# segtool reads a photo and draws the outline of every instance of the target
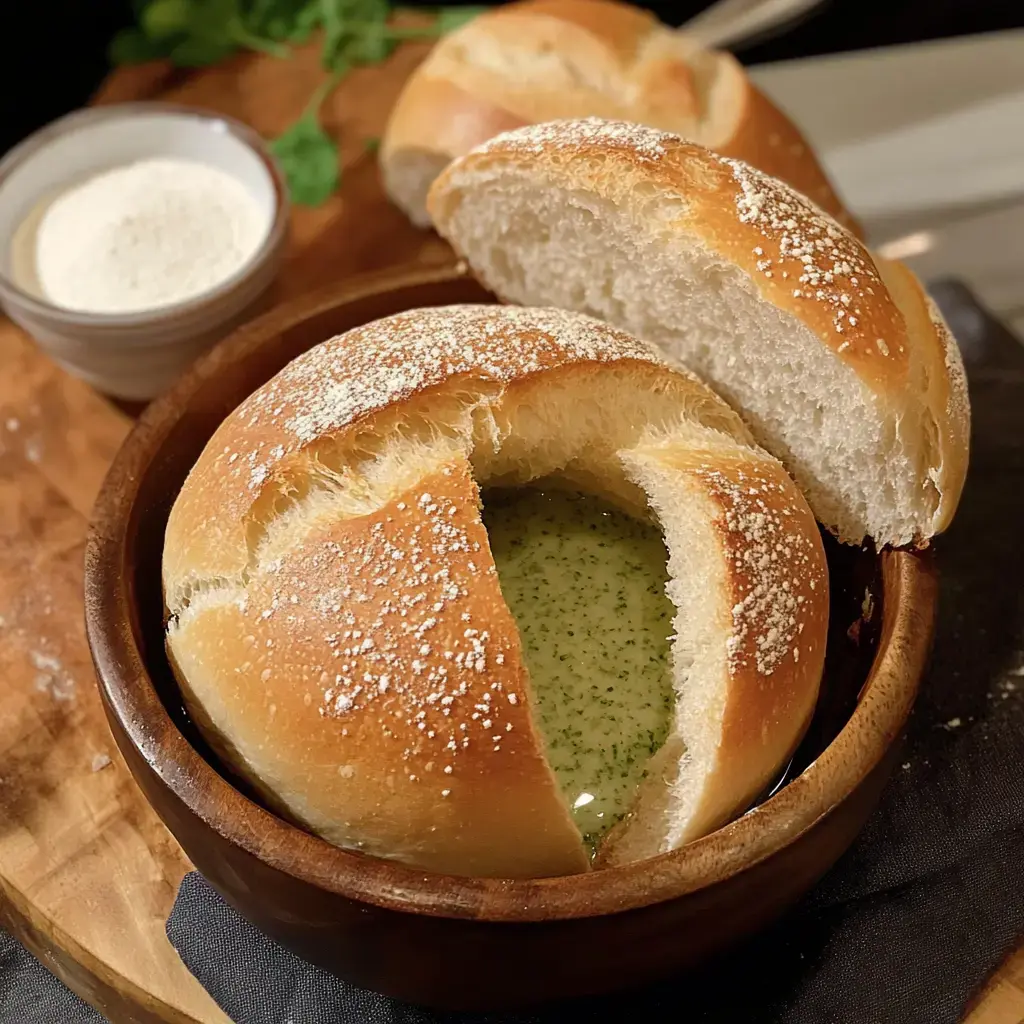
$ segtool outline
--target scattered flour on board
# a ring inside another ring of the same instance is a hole
[[[37,672],[34,682],[36,691],[49,694],[56,702],[69,702],[75,699],[75,680],[65,669],[59,659],[39,651],[32,651],[29,658]]]
[[[4,420],[3,426],[9,434],[19,434],[24,437],[24,455],[29,462],[40,463],[43,452],[43,441],[38,435],[26,436],[22,421],[15,417],[9,417]]]
[[[43,452],[43,446],[41,441],[37,436],[29,439],[25,441],[24,450],[25,456],[28,461],[34,464],[38,464],[41,460]]]
[[[109,756],[103,753],[97,753],[93,755],[91,762],[91,771],[95,773],[100,771],[111,763],[111,760]]]

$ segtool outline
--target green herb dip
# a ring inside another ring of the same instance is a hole
[[[526,488],[485,493],[484,517],[503,593],[518,625],[550,762],[585,840],[593,851],[604,832],[628,811],[649,760],[667,737],[674,700],[669,664],[669,645],[675,608],[665,594],[667,554],[660,531],[593,497]]]

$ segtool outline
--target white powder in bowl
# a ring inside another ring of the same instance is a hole
[[[72,187],[52,200],[41,214],[35,234],[35,277],[44,298],[68,310],[97,313],[126,313],[147,311],[192,298],[217,286],[242,267],[262,243],[270,227],[267,216],[243,184],[224,171],[198,162],[175,159],[147,159],[100,173]]]

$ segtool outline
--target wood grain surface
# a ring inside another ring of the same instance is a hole
[[[156,1021],[224,1024],[226,1018],[182,965],[164,936],[164,922],[188,862],[134,785],[109,736],[96,691],[82,625],[82,555],[89,510],[108,464],[131,424],[123,412],[49,363],[18,328],[0,319],[0,708],[0,922],[74,989],[115,1023]],[[278,296],[293,296],[355,272],[402,264],[441,265],[452,260],[448,248],[430,234],[415,231],[384,199],[364,140],[378,136],[397,90],[424,50],[410,45],[383,65],[354,72],[325,106],[326,127],[342,141],[343,187],[324,207],[294,211],[289,255],[277,287]],[[121,71],[105,83],[97,102],[161,98],[225,112],[272,136],[293,120],[321,75],[314,50],[306,50],[289,62],[243,55],[219,67],[184,76],[160,65]],[[969,1024],[1018,1024],[1024,1020],[1024,952],[999,970],[976,1002]]]

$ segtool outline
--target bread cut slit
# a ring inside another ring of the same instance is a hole
[[[483,493],[483,519],[502,594],[517,624],[536,726],[562,795],[591,855],[598,852],[609,829],[633,807],[647,764],[669,735],[676,697],[672,679],[685,680],[682,660],[672,657],[674,606],[666,592],[667,558],[663,533],[651,515],[622,510],[557,474],[514,489],[489,489]]]

